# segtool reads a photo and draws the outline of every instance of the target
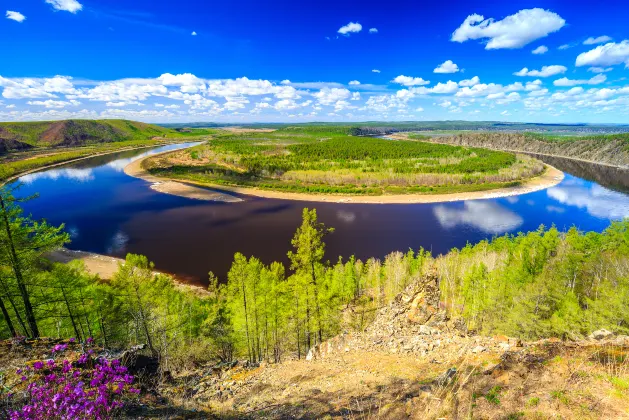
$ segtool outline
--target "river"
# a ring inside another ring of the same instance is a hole
[[[558,185],[549,189],[515,197],[434,204],[348,204],[289,201],[241,196],[243,202],[229,203],[200,201],[154,192],[146,181],[124,175],[123,168],[131,161],[146,155],[188,146],[184,144],[158,147],[153,149],[128,151],[88,159],[23,176],[17,181],[23,184],[16,195],[24,196],[39,192],[40,197],[23,205],[26,212],[55,224],[64,223],[73,240],[67,248],[122,257],[131,252],[145,255],[155,262],[156,268],[196,284],[206,284],[209,270],[224,279],[236,252],[258,256],[265,264],[277,260],[286,262],[292,236],[299,223],[303,207],[315,207],[322,222],[336,229],[327,239],[327,258],[332,261],[354,255],[358,258],[383,257],[392,251],[425,248],[437,254],[500,234],[536,230],[541,224],[566,229],[574,226],[585,231],[602,231],[613,221],[629,216],[629,172],[616,169],[561,159],[540,157],[567,173],[565,179]]]

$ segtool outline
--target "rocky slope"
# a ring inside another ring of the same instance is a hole
[[[629,166],[629,144],[625,139],[609,136],[598,138],[584,138],[583,140],[549,141],[517,133],[504,133],[466,133],[453,136],[433,137],[427,141],[446,144],[510,151],[533,153],[578,159],[616,166]],[[407,134],[398,134],[393,136],[406,138]]]
[[[629,336],[616,336],[605,330],[597,331],[588,339],[576,342],[564,342],[554,339],[524,343],[515,338],[477,336],[466,330],[463,321],[449,319],[439,304],[439,295],[435,276],[430,276],[420,283],[412,285],[390,305],[380,310],[373,324],[363,332],[340,335],[311,349],[306,360],[291,360],[277,365],[265,364],[254,366],[244,363],[207,367],[175,377],[163,390],[175,402],[188,408],[205,409],[220,417],[259,418],[385,418],[389,419],[462,418],[629,418]]]
[[[373,323],[363,332],[340,335],[311,349],[306,360],[288,360],[280,364],[240,362],[201,365],[176,372],[157,372],[155,359],[141,355],[141,348],[117,353],[98,352],[123,360],[140,379],[143,391],[140,401],[127,407],[124,415],[129,418],[248,418],[271,419],[302,418],[396,419],[479,418],[485,419],[600,418],[629,418],[629,338],[602,330],[581,341],[563,342],[556,339],[527,342],[503,336],[487,337],[474,335],[461,320],[450,320],[440,304],[436,275],[430,275],[411,285],[389,305],[379,310]],[[48,349],[58,340],[42,340],[28,343],[0,342],[0,371],[9,372],[29,360],[46,358]],[[0,385],[9,386],[15,378],[1,375]]]

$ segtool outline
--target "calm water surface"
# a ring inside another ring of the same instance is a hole
[[[436,204],[383,205],[315,203],[246,197],[239,203],[203,202],[159,193],[150,189],[147,182],[124,175],[123,169],[129,162],[144,155],[187,146],[171,145],[153,149],[149,152],[136,150],[103,156],[24,176],[19,180],[24,184],[17,195],[41,194],[39,198],[24,205],[26,212],[55,224],[64,223],[73,240],[68,248],[123,257],[129,252],[147,255],[159,269],[196,283],[205,283],[209,270],[224,278],[236,251],[257,256],[267,263],[276,260],[285,261],[291,238],[300,221],[302,208],[316,207],[321,220],[337,230],[327,238],[327,258],[334,260],[354,254],[359,258],[382,257],[393,251],[423,248],[439,253],[500,234],[534,230],[542,224],[567,229],[574,225],[583,230],[602,231],[613,221],[629,216],[629,172],[558,159],[548,162],[568,173],[560,185],[546,190],[515,197]]]

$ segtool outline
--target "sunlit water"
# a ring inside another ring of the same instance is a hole
[[[568,172],[563,183],[550,189],[514,197],[449,203],[397,205],[312,203],[245,197],[243,202],[233,203],[206,202],[172,196],[152,191],[147,182],[124,175],[123,168],[131,161],[145,155],[187,146],[171,145],[147,151],[132,151],[103,156],[24,176],[20,180],[23,184],[18,195],[40,194],[40,198],[25,204],[25,210],[36,218],[45,218],[53,224],[64,223],[72,238],[69,248],[122,257],[129,252],[147,255],[158,268],[194,282],[205,283],[209,270],[224,278],[236,251],[257,256],[267,263],[276,260],[285,261],[291,238],[300,221],[302,208],[316,207],[321,220],[337,230],[327,238],[327,257],[332,261],[355,254],[358,258],[382,257],[393,251],[423,248],[439,253],[500,234],[534,230],[542,224],[567,229],[574,225],[583,230],[603,231],[613,220],[629,217],[629,196],[621,191],[629,178],[627,172],[605,169],[605,173],[593,166],[575,168],[574,163],[555,160],[551,163]],[[607,187],[575,175],[606,182]]]

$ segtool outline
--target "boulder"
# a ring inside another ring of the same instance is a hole
[[[602,340],[612,338],[614,335],[614,333],[605,329],[600,329],[595,331],[590,334],[589,338],[597,340]]]

